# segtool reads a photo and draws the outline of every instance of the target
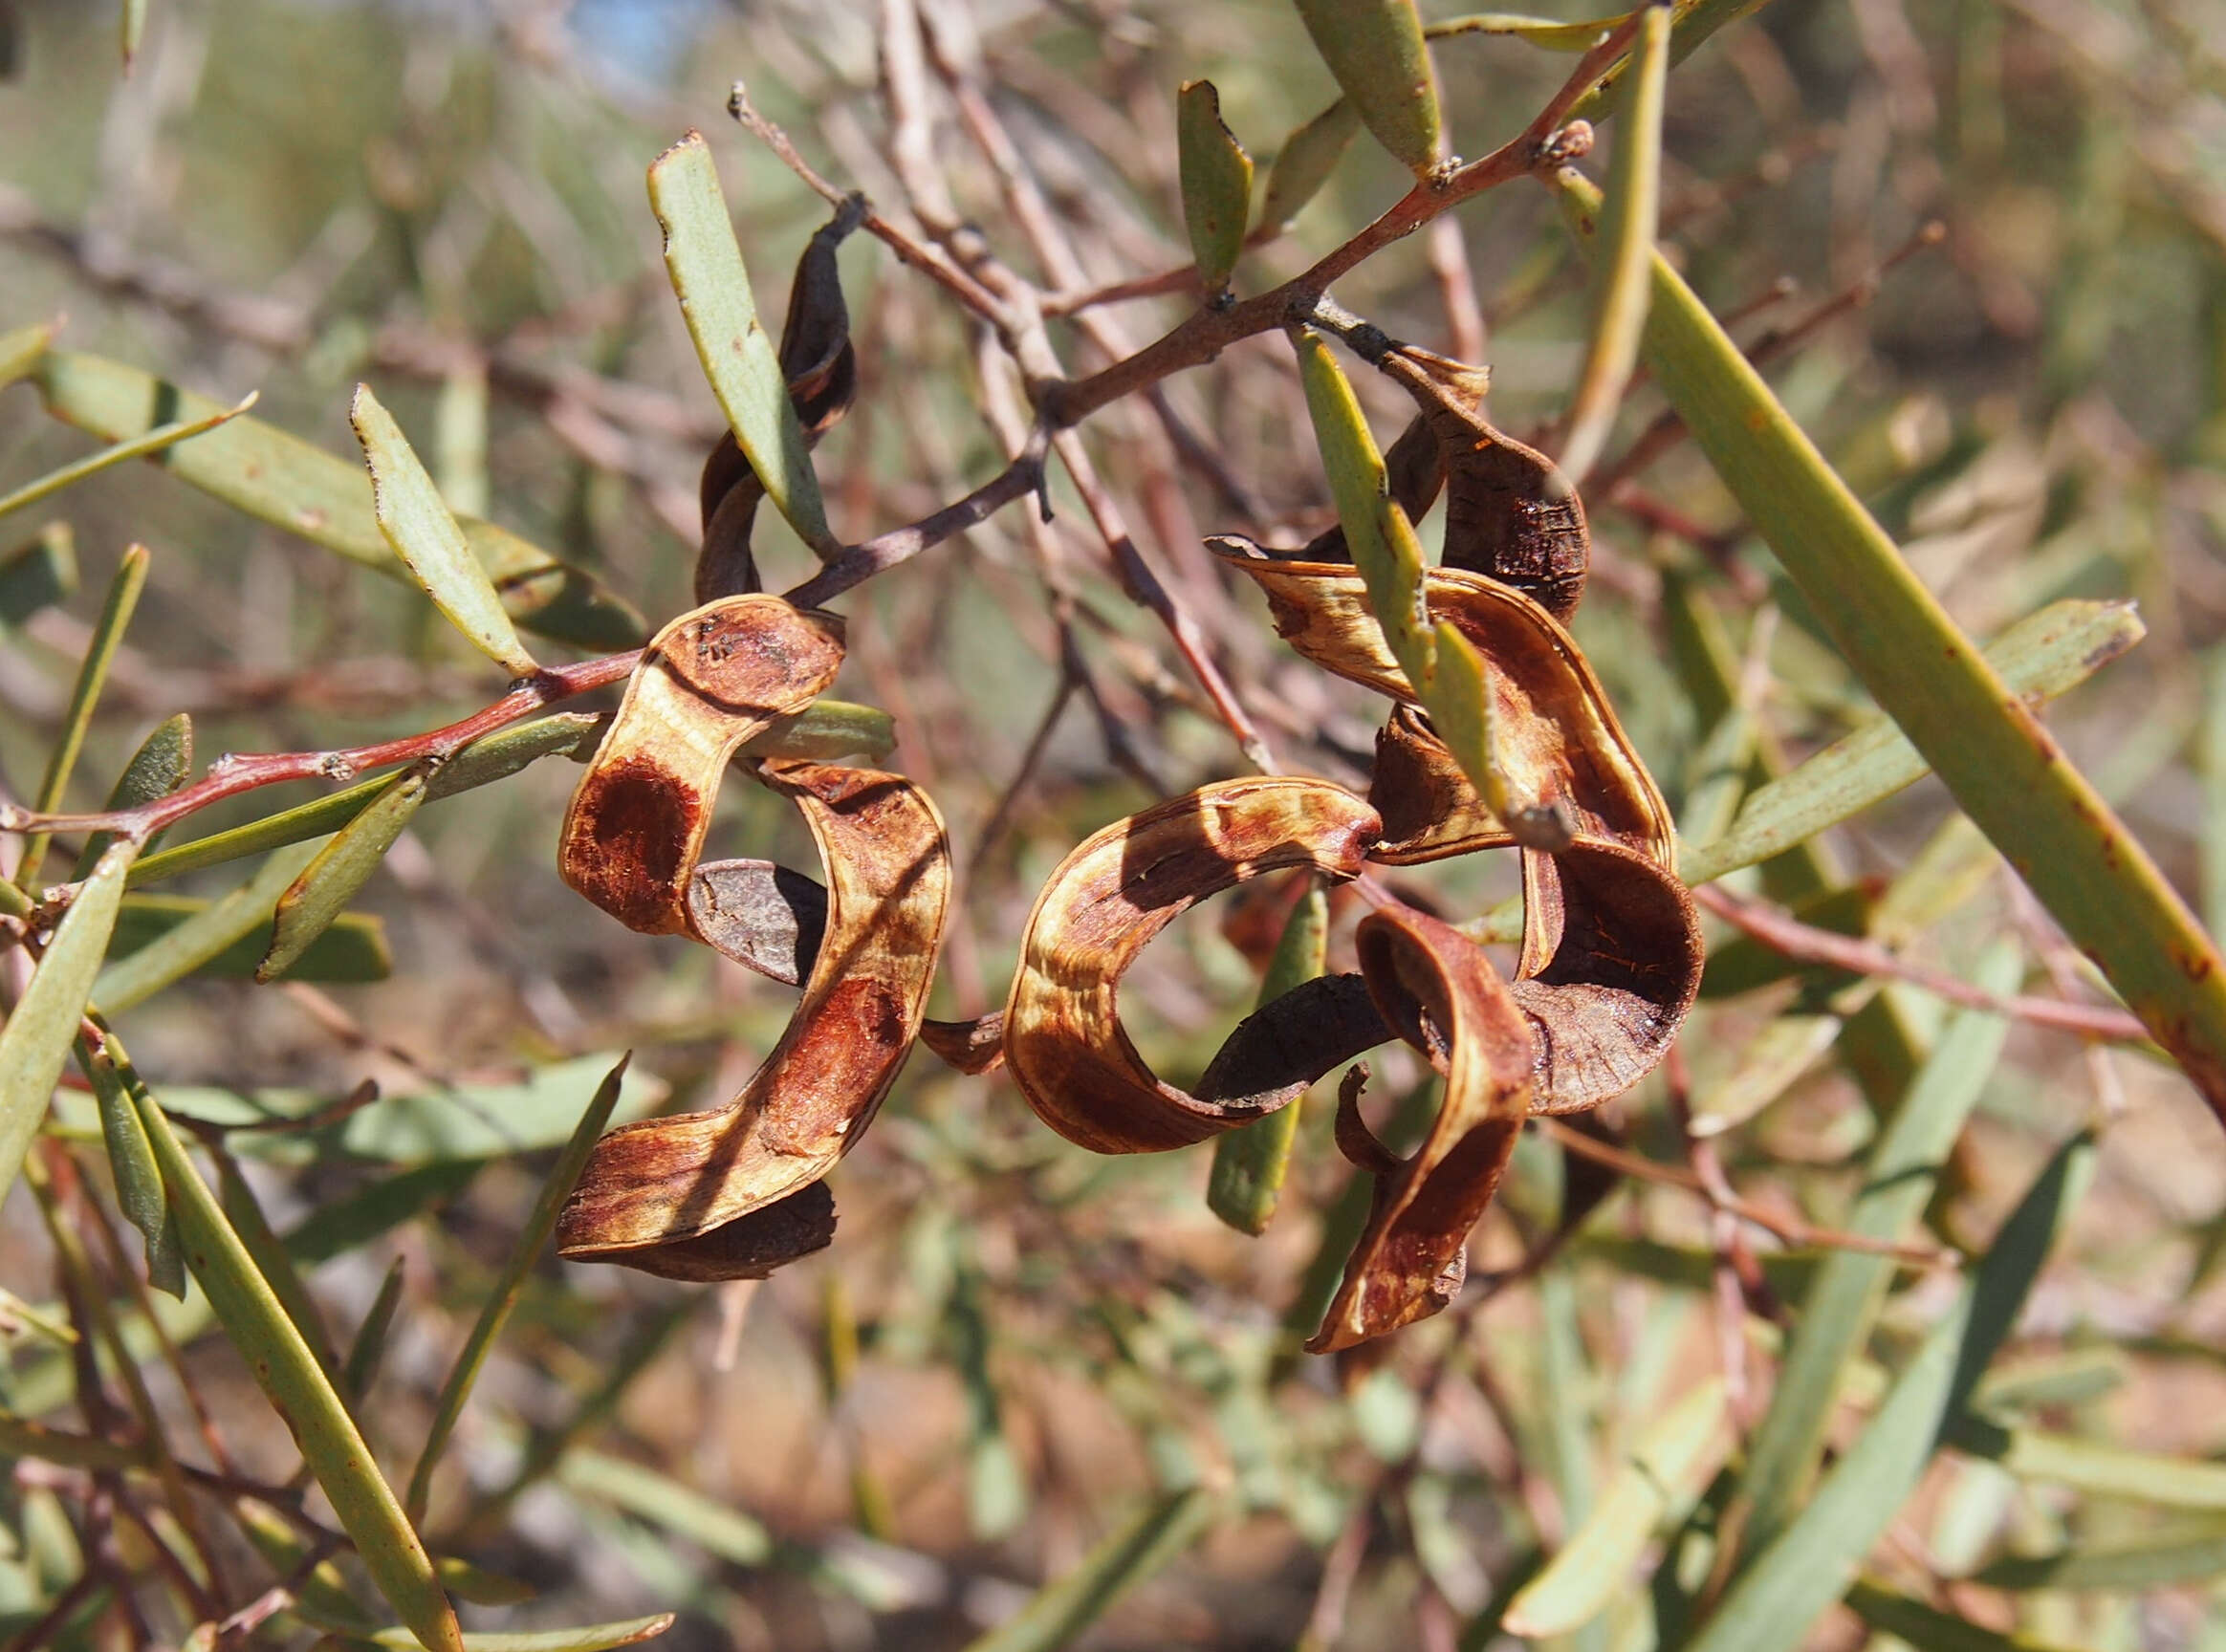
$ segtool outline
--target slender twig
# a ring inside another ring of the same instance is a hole
[[[1221,309],[1202,309],[1150,345],[1087,378],[1043,385],[1041,406],[1055,426],[1073,425],[1109,403],[1184,369],[1204,364],[1238,340],[1308,319],[1318,301],[1342,275],[1458,204],[1497,185],[1536,172],[1546,174],[1590,151],[1591,128],[1582,122],[1562,129],[1561,120],[1603,70],[1621,54],[1637,27],[1635,19],[1620,26],[1582,57],[1561,89],[1520,134],[1485,158],[1423,181],[1364,229],[1296,277],[1266,293]]]
[[[1865,975],[1884,976],[1910,983],[1948,1001],[2096,1040],[2135,1043],[2149,1041],[2149,1032],[2132,1013],[2116,1008],[2025,995],[2000,996],[1951,974],[1908,960],[1877,943],[1811,926],[1763,903],[1744,900],[1712,884],[1691,890],[1695,902],[1777,952],[1802,962],[1824,965]]]
[[[226,755],[218,759],[201,780],[135,809],[71,815],[41,815],[11,805],[0,805],[0,831],[103,831],[142,839],[215,802],[269,785],[298,780],[349,780],[365,771],[400,763],[443,760],[472,742],[547,706],[624,679],[641,660],[640,649],[545,669],[516,682],[501,699],[463,719],[434,730],[356,748],[318,751]]]
[[[1720,1165],[1711,1165],[1713,1173],[1683,1169],[1629,1151],[1577,1130],[1562,1119],[1542,1116],[1536,1120],[1538,1127],[1570,1151],[1622,1174],[1701,1195],[1716,1207],[1770,1232],[1788,1245],[1802,1248],[1838,1249],[1888,1255],[1915,1267],[1932,1267],[1953,1262],[1952,1255],[1933,1248],[1910,1245],[1816,1226],[1755,1204],[1738,1195],[1721,1176]]]
[[[1042,490],[1046,435],[1040,429],[1031,434],[1021,451],[998,475],[960,500],[919,521],[853,545],[809,578],[785,594],[786,599],[800,607],[814,607],[982,522],[1006,505]]]

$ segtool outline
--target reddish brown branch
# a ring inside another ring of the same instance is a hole
[[[1952,1002],[2093,1039],[2119,1042],[2147,1042],[2150,1032],[2131,1012],[2116,1008],[2023,995],[2000,996],[1951,974],[1909,961],[1875,942],[1836,933],[1806,924],[1775,908],[1741,899],[1713,884],[1691,889],[1693,901],[1776,951],[1802,962],[1825,965],[1858,974],[1903,980]]]

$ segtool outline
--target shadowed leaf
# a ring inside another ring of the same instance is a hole
[[[1290,223],[1321,189],[1362,123],[1352,102],[1342,98],[1318,116],[1290,134],[1269,169],[1260,219],[1264,228],[1278,228]]]
[[[1286,1175],[1300,1111],[1298,1099],[1277,1112],[1218,1138],[1206,1201],[1211,1211],[1234,1228],[1255,1235],[1264,1232],[1275,1212]],[[1329,915],[1326,892],[1310,881],[1292,909],[1265,971],[1257,1002],[1261,1009],[1325,972]]]
[[[426,774],[420,768],[398,775],[376,799],[326,843],[275,903],[272,943],[254,975],[260,983],[283,976],[317,938],[326,932],[367,882],[426,798]]]
[[[108,813],[133,809],[170,793],[186,781],[192,770],[193,735],[191,719],[183,711],[159,724],[142,743],[118,778],[103,806]],[[73,880],[85,878],[114,839],[109,833],[91,834],[71,874]],[[135,862],[134,873],[139,872],[140,862]]]
[[[1243,244],[1250,206],[1254,168],[1253,161],[1223,121],[1216,89],[1210,80],[1186,81],[1177,94],[1177,126],[1180,184],[1185,223],[1201,284],[1210,302],[1226,291]]]
[[[1054,1652],[1070,1644],[1095,1623],[1122,1595],[1157,1573],[1203,1534],[1216,1512],[1211,1493],[1194,1489],[1157,1499],[1095,1545],[1074,1569],[1042,1590],[1013,1619],[971,1642],[966,1652]]]

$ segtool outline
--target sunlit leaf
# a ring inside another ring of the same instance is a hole
[[[375,519],[388,545],[443,614],[479,649],[515,677],[531,676],[539,666],[522,645],[489,574],[402,431],[367,385],[358,385],[349,414],[372,476]]]
[[[225,1216],[152,1097],[128,1076],[126,1081],[151,1141],[184,1235],[187,1263],[212,1304],[218,1320],[287,1424],[382,1595],[428,1652],[464,1652],[462,1634],[426,1553],[405,1517],[339,1395]]]
[[[111,847],[74,900],[0,1032],[0,1200],[11,1187],[74,1045],[120,905],[125,877],[137,846],[126,842]]]
[[[740,446],[774,504],[823,559],[840,549],[829,529],[803,431],[772,339],[759,320],[748,275],[708,145],[700,133],[690,132],[653,163],[648,173],[649,203],[665,233],[665,261],[704,369]]]
[[[1644,353],[1666,395],[1869,693],[1929,760],[1954,797],[2220,1115],[2226,1118],[2226,962],[2135,837],[1918,579],[1894,544],[1835,473],[1690,288],[1657,252]],[[1588,245],[1600,208],[1596,191],[1571,171],[1562,173],[1564,200]]]
[[[429,1491],[431,1477],[489,1352],[505,1325],[532,1271],[555,1228],[557,1215],[617,1104],[628,1057],[621,1060],[597,1087],[540,1194],[446,1380],[435,1404],[434,1417],[408,1485],[404,1505],[413,1518],[422,1520]]]
[[[1414,0],[1298,0],[1298,9],[1317,49],[1364,123],[1393,156],[1420,176],[1430,171],[1439,159],[1440,114],[1435,81]]]
[[[1613,155],[1602,212],[1602,231],[1594,273],[1594,302],[1585,357],[1570,404],[1561,466],[1573,485],[1587,478],[1610,432],[1637,359],[1649,298],[1649,266],[1659,215],[1663,123],[1671,16],[1667,3],[1647,5],[1642,11],[1629,70],[1620,87],[1623,119],[1615,130]]]

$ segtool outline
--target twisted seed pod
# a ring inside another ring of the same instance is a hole
[[[870,1123],[918,1034],[940,947],[950,888],[949,856],[942,823],[925,793],[899,775],[799,762],[763,765],[763,783],[797,804],[830,874],[825,922],[797,1010],[774,1051],[732,1100],[720,1109],[625,1125],[602,1138],[559,1218],[558,1248],[567,1258],[614,1260],[666,1272],[682,1260],[702,1278],[707,1257],[749,1252],[764,1226],[713,1239],[721,1230],[789,1200],[819,1181]],[[700,918],[695,933],[714,945],[729,925],[716,914]],[[694,880],[692,908],[707,913],[707,884]]]
[[[1245,1046],[1260,1059],[1216,1059],[1195,1096],[1168,1084],[1151,1072],[1120,1026],[1119,979],[1156,933],[1190,905],[1225,888],[1283,867],[1306,866],[1339,880],[1355,877],[1381,829],[1375,813],[1362,799],[1325,781],[1259,776],[1224,782],[1159,805],[1100,831],[1071,853],[1041,891],[1027,924],[1003,1026],[1007,1070],[1038,1116],[1066,1138],[1102,1153],[1154,1151],[1194,1142],[1283,1106],[1327,1067],[1297,1077],[1267,1039]]]

